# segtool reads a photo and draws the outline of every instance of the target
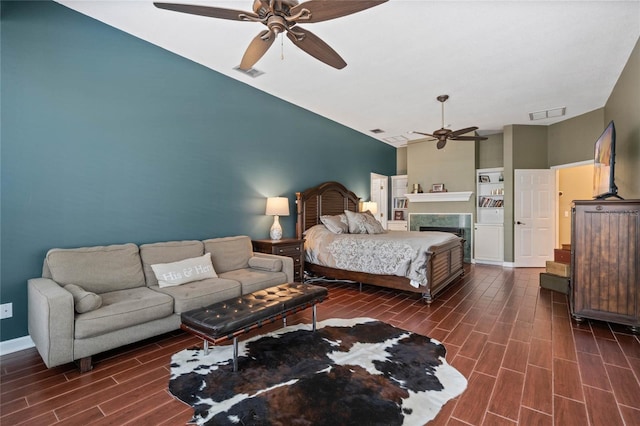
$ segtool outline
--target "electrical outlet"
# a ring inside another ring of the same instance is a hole
[[[7,303],[0,305],[0,319],[4,319],[13,317],[12,307],[12,303]]]

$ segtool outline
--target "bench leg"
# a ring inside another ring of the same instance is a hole
[[[209,353],[209,342],[205,339],[203,339],[203,345],[204,355],[208,355]]]
[[[313,332],[317,331],[316,330],[316,326],[317,310],[316,308],[317,306],[315,303],[312,308],[312,314]]]
[[[233,337],[233,371],[237,373],[238,367],[238,342],[237,337]]]

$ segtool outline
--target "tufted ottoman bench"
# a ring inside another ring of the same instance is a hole
[[[237,337],[263,325],[282,318],[286,327],[286,316],[311,306],[313,307],[313,330],[316,330],[316,304],[326,299],[329,291],[324,287],[308,284],[295,282],[275,286],[201,308],[181,313],[181,328],[203,339],[205,353],[208,353],[208,346],[209,342],[216,344],[233,339],[233,369],[237,372],[237,356],[238,352]]]

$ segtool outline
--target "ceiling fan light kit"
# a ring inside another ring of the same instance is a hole
[[[238,68],[245,71],[250,70],[256,62],[260,60],[273,43],[277,35],[286,32],[287,37],[298,47],[309,55],[334,68],[341,69],[347,65],[340,55],[313,33],[299,26],[298,22],[309,23],[320,22],[337,18],[359,12],[384,3],[389,0],[310,0],[299,4],[297,0],[253,0],[253,12],[214,7],[173,3],[153,2],[157,8],[178,12],[222,19],[261,23],[268,28],[260,32],[250,43],[242,58],[241,62]]]
[[[444,122],[444,103],[449,99],[449,95],[440,95],[436,98],[441,104],[442,127],[432,133],[426,133],[418,131],[411,131],[409,132],[434,138],[430,140],[437,140],[437,149],[441,149],[444,148],[448,140],[458,140],[475,141],[486,140],[486,137],[476,136],[463,136],[464,134],[472,132],[478,129],[478,127],[468,127],[454,131],[445,128]]]

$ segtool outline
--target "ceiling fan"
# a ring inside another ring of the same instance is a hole
[[[478,136],[461,136],[467,133],[477,130],[479,127],[470,127],[461,129],[454,131],[445,128],[444,121],[444,102],[450,97],[447,95],[441,95],[436,98],[442,104],[442,127],[431,134],[417,131],[412,131],[409,133],[415,133],[434,138],[433,140],[438,140],[437,146],[438,150],[444,148],[448,140],[472,140],[477,141],[482,140],[486,140],[489,138]]]
[[[288,38],[298,47],[315,58],[337,69],[343,69],[347,64],[331,47],[311,32],[296,25],[300,23],[313,23],[333,19],[351,14],[382,4],[389,0],[310,0],[300,4],[295,0],[253,0],[253,12],[248,12],[224,8],[184,4],[155,2],[154,5],[158,8],[179,12],[223,19],[253,22],[260,22],[268,28],[262,31],[252,40],[241,61],[239,69],[247,72],[262,57],[273,43],[278,34],[285,32]]]

